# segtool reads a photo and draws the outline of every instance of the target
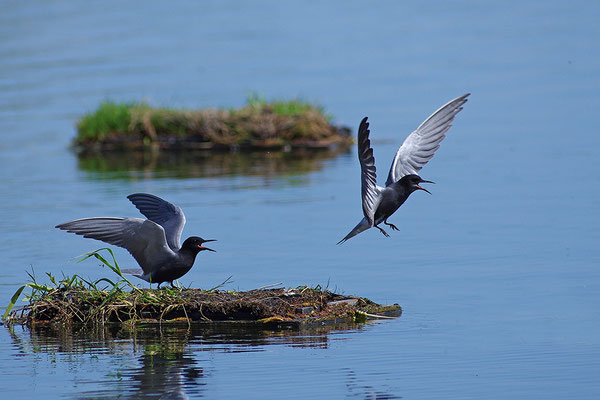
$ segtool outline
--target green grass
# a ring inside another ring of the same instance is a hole
[[[95,112],[84,115],[77,125],[79,138],[94,138],[98,139],[103,138],[112,133],[123,133],[129,131],[131,123],[131,110],[138,107],[145,107],[144,103],[127,102],[117,103],[108,100],[101,103]]]
[[[33,303],[57,292],[66,292],[72,289],[78,289],[88,293],[90,297],[103,297],[103,292],[109,292],[101,305],[103,305],[113,297],[118,294],[123,292],[124,287],[132,288],[133,290],[141,293],[140,289],[131,283],[122,273],[112,250],[107,247],[81,255],[78,263],[92,257],[96,258],[118,275],[122,279],[116,282],[106,278],[102,278],[95,281],[89,281],[76,274],[72,276],[64,276],[60,281],[50,273],[46,273],[51,285],[38,283],[35,273],[27,273],[31,281],[18,288],[12,297],[2,318],[5,321],[21,295],[26,288],[31,289],[31,293],[23,299]],[[113,265],[100,254],[101,250],[106,250],[112,257]],[[103,283],[107,285],[99,286]]]
[[[288,116],[298,116],[308,112],[314,112],[323,115],[327,121],[331,121],[332,115],[326,113],[324,107],[299,99],[267,101],[265,97],[254,93],[247,97],[247,107],[258,112],[262,112],[266,110],[270,110],[277,115]]]

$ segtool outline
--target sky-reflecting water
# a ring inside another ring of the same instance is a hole
[[[94,338],[65,338],[82,344],[57,351],[48,348],[48,334],[0,329],[0,384],[5,392],[25,398],[99,398],[114,388],[128,398],[140,395],[150,359],[183,389],[168,396],[223,398],[329,397],[334,398],[596,398],[600,388],[600,356],[599,145],[596,115],[600,105],[600,5],[593,2],[446,3],[350,2],[206,2],[185,4],[104,2],[95,3],[7,1],[0,12],[0,217],[3,222],[0,298],[7,301],[32,267],[39,276],[80,273],[95,279],[110,273],[93,263],[76,264],[70,259],[100,245],[51,228],[58,223],[85,216],[137,216],[137,210],[125,199],[130,192],[151,192],[182,206],[188,220],[184,234],[218,238],[217,254],[202,254],[182,284],[212,288],[233,274],[233,288],[250,289],[282,281],[287,286],[319,284],[382,302],[397,302],[405,308],[402,318],[348,331],[319,334],[327,347],[300,347],[272,339],[240,352],[234,338],[217,345],[202,336],[191,338],[173,360],[123,337],[96,343]],[[194,160],[143,157],[125,160],[78,159],[68,148],[77,119],[105,99],[138,100],[175,107],[240,106],[253,91],[269,98],[301,97],[321,103],[342,124],[355,127],[368,114],[381,184],[394,154],[404,137],[441,104],[468,91],[473,93],[435,157],[422,171],[423,178],[435,181],[433,196],[416,192],[391,220],[401,229],[388,239],[371,229],[341,246],[334,245],[361,217],[358,161],[354,152],[310,157],[274,154],[190,156]],[[134,267],[131,257],[121,249],[116,253],[123,267]]]

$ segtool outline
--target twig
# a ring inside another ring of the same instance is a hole
[[[220,288],[221,287],[225,286],[227,283],[231,283],[230,281],[233,276],[234,275],[230,275],[227,279],[220,284],[208,290],[208,292],[210,292]]]
[[[182,304],[182,306],[184,313],[186,317],[186,320],[188,327],[189,330],[191,326],[190,322],[190,319],[188,315],[184,304]]]
[[[256,289],[253,290],[260,290],[272,287],[278,286],[283,284],[283,282],[281,282],[273,284],[260,287]]]
[[[366,316],[371,318],[382,319],[395,319],[396,317],[383,316],[383,315],[370,314],[362,311],[357,311],[355,312],[360,313]]]

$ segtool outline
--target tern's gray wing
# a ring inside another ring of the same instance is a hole
[[[451,128],[451,124],[456,114],[462,110],[462,106],[467,100],[466,98],[471,94],[466,94],[449,102],[436,111],[429,117],[414,131],[408,136],[398,150],[392,163],[386,183],[387,186],[401,179],[404,175],[417,174],[426,163],[433,157],[435,152],[439,147],[441,142],[445,137],[445,133]]]
[[[361,168],[361,191],[363,212],[371,227],[373,226],[375,213],[378,203],[379,188],[376,184],[376,172],[375,161],[369,138],[370,130],[368,129],[369,125],[366,116],[360,123],[358,134],[358,156]]]
[[[164,230],[161,226],[151,221],[138,218],[96,217],[75,220],[58,225],[55,227],[63,230],[125,248],[132,254],[145,273],[151,273],[157,267],[157,263],[174,254],[167,245]]]
[[[150,220],[162,226],[164,229],[168,245],[173,251],[177,251],[181,248],[180,239],[186,220],[183,212],[181,208],[154,195],[142,193],[135,193],[126,197],[136,206],[140,212]]]

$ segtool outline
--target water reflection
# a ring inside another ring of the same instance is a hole
[[[142,366],[139,370],[134,372],[131,377],[132,381],[127,386],[132,385],[131,389],[123,388],[123,391],[133,391],[132,395],[125,398],[136,399],[146,399],[152,396],[159,396],[164,399],[189,399],[187,391],[193,391],[196,395],[202,393],[202,386],[206,385],[203,369],[196,366],[193,358],[184,356],[183,353],[171,354],[166,355],[160,354],[147,354],[140,357],[139,361]],[[81,398],[93,398],[84,394]]]
[[[353,398],[365,400],[388,400],[401,399],[402,397],[383,391],[377,389],[371,385],[363,383],[354,370],[345,367],[344,371],[346,376],[346,384],[348,398]]]
[[[323,167],[324,161],[349,152],[349,148],[338,147],[329,149],[300,149],[288,152],[280,151],[242,152],[196,151],[177,152],[155,151],[107,152],[103,154],[78,154],[78,167],[89,174],[90,179],[129,179],[164,178],[186,178],[215,177],[229,175],[262,176],[268,177],[275,176],[297,175],[319,170]]]
[[[265,352],[268,345],[282,345],[298,348],[327,349],[334,335],[345,330],[360,331],[364,326],[343,324],[320,326],[297,330],[266,330],[260,326],[243,324],[212,324],[187,326],[151,326],[139,328],[113,327],[100,327],[96,329],[59,329],[38,327],[31,329],[20,327],[8,328],[18,354],[49,354],[55,359],[65,358],[77,365],[82,365],[86,360],[97,359],[108,368],[104,373],[102,367],[96,367],[95,376],[87,376],[85,382],[79,382],[81,391],[75,397],[83,399],[125,398],[136,399],[155,397],[170,399],[186,399],[192,397],[202,397],[211,377],[211,373],[205,373],[206,368],[211,369],[211,357],[204,356],[205,352],[233,353],[238,352]],[[370,396],[368,388],[356,384],[352,371],[348,371],[348,390],[351,395],[364,394]]]

